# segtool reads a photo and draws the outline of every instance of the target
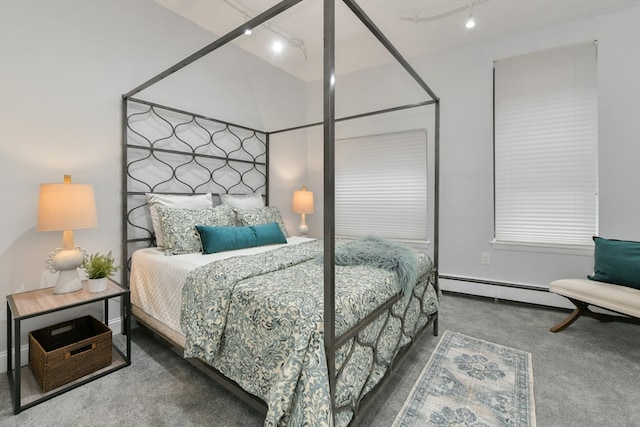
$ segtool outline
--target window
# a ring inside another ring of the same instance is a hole
[[[338,140],[335,149],[335,194],[336,236],[356,237],[371,234],[375,234],[394,240],[427,242],[427,136],[425,130],[420,130]]]
[[[494,144],[495,188],[495,243],[516,243],[549,246],[569,246],[592,245],[592,236],[597,235],[597,100],[596,43],[590,42],[497,61],[494,65],[494,81],[495,135]]]

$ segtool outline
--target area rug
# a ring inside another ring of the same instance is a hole
[[[527,426],[532,427],[536,426],[531,353],[526,352],[478,339],[455,332],[445,331],[393,424],[394,427],[422,426]]]

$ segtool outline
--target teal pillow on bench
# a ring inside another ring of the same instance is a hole
[[[274,222],[266,224],[247,226],[210,226],[196,225],[195,227],[199,234],[202,243],[203,253],[208,254],[238,249],[254,247],[287,242],[278,224]]]
[[[594,236],[595,249],[594,254],[595,262],[593,275],[589,275],[587,279],[631,287],[640,289],[640,242],[622,240],[606,239]]]

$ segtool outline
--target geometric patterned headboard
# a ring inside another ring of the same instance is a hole
[[[135,249],[154,245],[153,229],[146,200],[145,193],[178,194],[188,195],[212,193],[216,205],[220,194],[237,194],[260,193],[268,204],[268,135],[264,132],[182,111],[129,97],[123,104],[123,160],[122,164],[123,190],[123,226],[122,256],[128,261],[122,279],[128,284],[128,267],[130,256]]]

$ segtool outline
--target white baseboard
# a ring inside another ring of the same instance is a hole
[[[109,326],[112,330],[112,335],[114,336],[121,335],[122,327],[122,318],[118,318],[109,320]],[[21,345],[20,350],[20,357],[21,365],[24,366],[28,365],[29,359],[29,347],[28,343],[26,343]],[[7,372],[7,358],[8,354],[6,349],[0,352],[0,373],[4,373]]]

